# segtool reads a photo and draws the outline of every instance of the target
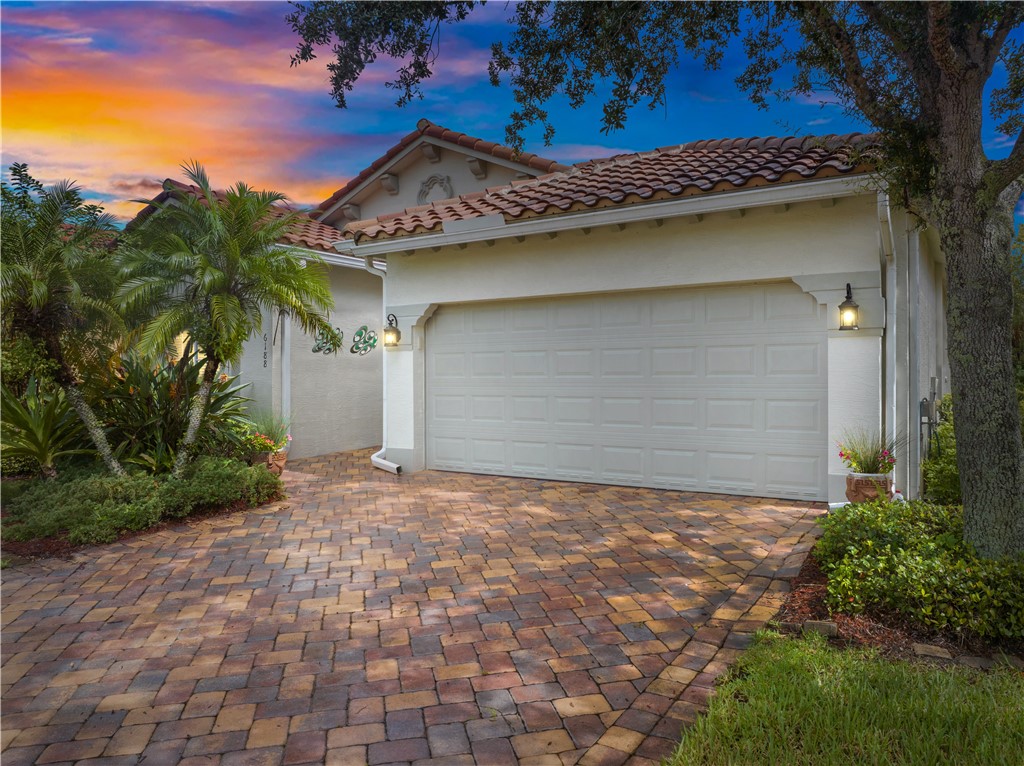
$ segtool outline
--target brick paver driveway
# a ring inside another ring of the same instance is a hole
[[[441,764],[652,764],[665,755],[708,695],[714,679],[777,607],[813,538],[821,505],[433,472],[398,477],[368,469],[368,451],[294,463],[286,476],[291,497],[282,503],[89,550],[73,560],[4,571],[3,764],[345,764],[420,763]]]

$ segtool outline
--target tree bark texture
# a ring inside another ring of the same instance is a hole
[[[82,394],[72,369],[65,359],[58,337],[43,337],[41,339],[50,356],[58,365],[57,381],[85,427],[100,457],[110,472],[116,476],[123,478],[127,477],[127,473],[116,458],[101,424],[90,406]]]
[[[929,220],[937,226],[947,270],[947,341],[965,528],[964,537],[984,558],[1024,554],[1024,446],[1021,435],[1011,340],[1014,301],[1010,265],[1014,206],[1021,184],[1013,181],[1008,188],[997,188],[981,142],[983,76],[978,68],[950,66],[942,69],[933,104],[939,121],[930,147],[938,160],[931,198],[925,202]]]
[[[72,382],[63,386],[64,393],[86,428],[103,462],[114,475],[122,478],[127,477],[127,473],[114,456],[108,440],[101,424],[82,394],[76,383]]]
[[[980,187],[970,189],[956,182],[939,214],[941,244],[947,259],[948,292],[947,299],[948,350],[956,428],[957,460],[961,480],[966,538],[984,558],[1024,553],[1024,445],[1021,434],[1011,343],[1013,296],[1010,274],[1010,243],[1012,236],[1012,213],[993,206]]]
[[[204,368],[202,383],[199,391],[191,404],[187,429],[179,445],[172,473],[175,477],[180,476],[190,459],[190,454],[198,436],[199,430],[206,412],[212,389],[219,367],[219,362],[207,358]]]

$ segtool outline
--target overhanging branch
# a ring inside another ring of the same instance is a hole
[[[864,0],[857,3],[862,11],[883,33],[889,40],[896,55],[913,77],[918,87],[918,91],[922,91],[929,85],[929,71],[921,57],[912,54],[908,40],[899,31],[893,23],[891,16],[885,10],[886,5],[891,7],[891,3],[880,3],[873,0]]]
[[[992,161],[986,174],[993,195],[998,196],[1010,185],[1021,180],[1024,175],[1024,129],[1018,135],[1009,156],[1002,160]]]
[[[927,32],[928,43],[936,62],[946,75],[955,76],[961,72],[966,62],[961,61],[961,57],[954,47],[950,34],[950,15],[951,7],[949,2],[928,2],[926,6]]]
[[[893,128],[894,118],[879,106],[881,99],[867,77],[856,43],[848,32],[832,14],[829,7],[825,3],[812,2],[800,2],[799,7],[806,15],[830,41],[840,55],[844,71],[843,78],[852,91],[857,106],[878,128]]]
[[[992,72],[995,64],[998,59],[1009,33],[1024,20],[1024,6],[1015,6],[1011,9],[1007,9],[1000,18],[990,37],[985,40],[982,56],[982,64],[986,79]]]

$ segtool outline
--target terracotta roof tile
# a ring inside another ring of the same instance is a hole
[[[741,188],[825,178],[869,171],[870,151],[877,145],[874,135],[854,133],[828,136],[705,140],[643,152],[586,161],[567,169],[450,200],[443,200],[399,213],[349,224],[344,230],[358,241],[405,236],[438,231],[444,223],[499,213],[508,221],[588,209],[736,190]]]
[[[417,129],[408,134],[367,167],[361,171],[316,208],[311,215],[319,218],[338,202],[383,167],[420,137],[430,137],[493,156],[499,159],[517,162],[541,173],[547,173],[558,170],[568,170],[568,166],[532,153],[524,153],[517,156],[512,148],[445,128],[426,119],[420,119],[417,124]]]
[[[328,253],[340,252],[331,245],[341,239],[342,234],[337,229],[322,223],[303,213],[298,213],[288,206],[276,206],[270,215],[277,217],[289,213],[296,213],[296,219],[289,231],[281,239],[282,244],[286,244],[303,247]],[[164,190],[152,202],[163,203],[174,194],[198,195],[201,191],[198,187],[168,178],[163,182]],[[157,209],[151,204],[138,213],[127,226],[138,225]],[[215,190],[215,195],[220,199],[224,198],[223,192]]]

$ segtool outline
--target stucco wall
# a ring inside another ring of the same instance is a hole
[[[252,400],[250,409],[276,411],[277,404],[274,398],[274,377],[277,366],[275,362],[280,350],[280,338],[274,346],[274,323],[269,313],[264,313],[262,332],[245,343],[241,359],[234,367],[233,372],[239,375],[240,382],[249,384],[243,393]]]
[[[439,162],[431,163],[425,158],[419,148],[415,148],[387,172],[398,177],[399,192],[393,195],[384,190],[378,180],[374,180],[356,196],[361,218],[370,218],[423,204],[418,199],[421,186],[432,176],[446,177],[451,187],[451,195],[447,194],[440,185],[433,186],[426,200],[428,202],[475,192],[490,187],[508,184],[516,175],[518,171],[484,160],[487,171],[486,178],[477,179],[473,174],[466,159],[467,155],[450,149],[438,148]]]
[[[334,354],[311,353],[315,340],[293,323],[291,370],[292,442],[289,455],[302,457],[375,446],[381,444],[382,426],[382,347],[379,340],[376,348],[362,356],[350,352],[354,334],[363,324],[381,334],[382,279],[361,270],[336,267],[330,269],[331,290],[335,300],[330,322],[344,333],[344,347]]]
[[[494,245],[472,244],[462,250],[455,247],[388,256],[388,303],[392,306],[551,295],[790,278],[797,275],[879,270],[878,241],[874,196],[842,198],[835,207],[824,209],[814,203],[799,204],[780,214],[764,208],[750,210],[740,219],[713,213],[697,224],[682,219],[669,219],[660,227],[644,223],[631,224],[622,232],[613,227],[593,228],[589,234],[568,231],[551,240],[544,235],[528,236],[525,241],[497,240]]]
[[[380,344],[364,356],[349,353],[354,334],[363,325],[381,333],[382,279],[359,269],[329,267],[329,279],[335,307],[331,314],[331,323],[343,331],[345,345],[335,354],[311,353],[315,340],[293,323],[291,334],[291,457],[303,457],[380,445],[382,436],[382,348]],[[253,383],[247,395],[254,400],[253,407],[282,412],[283,333],[278,329],[276,341],[273,322],[265,322],[264,337],[253,338],[245,344],[240,370],[241,381]],[[263,366],[264,342],[267,348],[267,367]]]

